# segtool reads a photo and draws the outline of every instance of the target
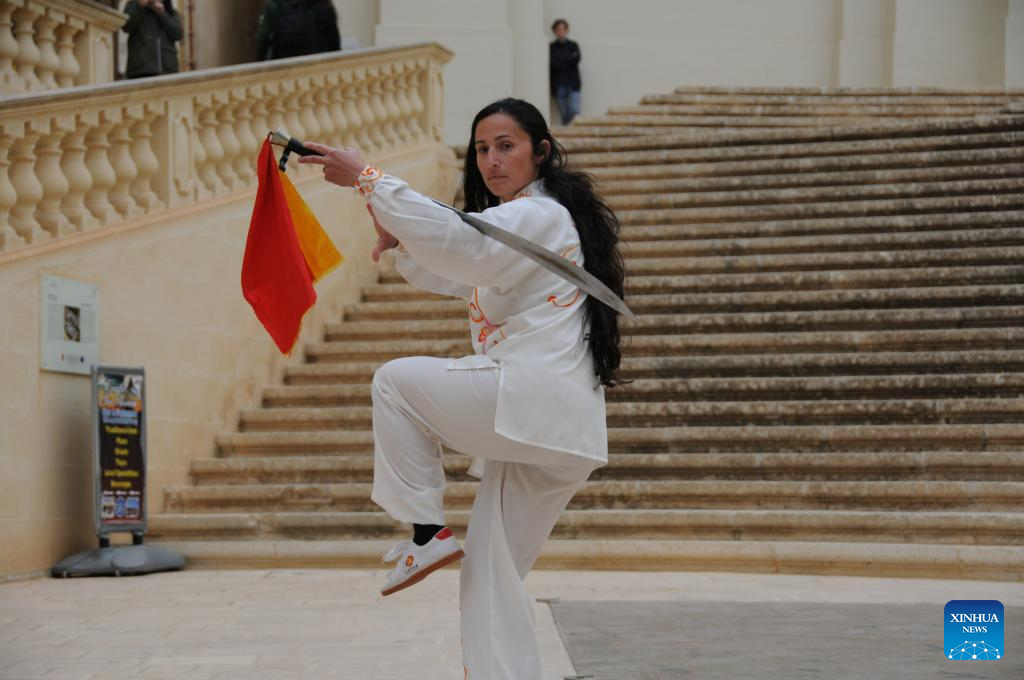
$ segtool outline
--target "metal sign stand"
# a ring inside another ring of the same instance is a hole
[[[184,568],[185,561],[182,555],[164,548],[144,544],[147,517],[145,491],[146,456],[145,399],[145,378],[143,369],[105,366],[93,366],[92,371],[92,404],[95,495],[94,527],[99,540],[99,548],[80,552],[62,560],[52,567],[51,574],[56,577],[103,575],[137,575]],[[117,532],[132,533],[132,546],[110,546],[110,535]]]

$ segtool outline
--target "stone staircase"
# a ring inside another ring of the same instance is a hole
[[[622,221],[628,271],[628,302],[639,317],[629,324],[622,372],[634,382],[607,392],[611,460],[573,500],[546,547],[540,566],[601,569],[691,569],[1024,580],[1024,120],[1006,94],[748,90],[742,105],[711,89],[645,99],[641,105],[583,121],[564,139],[574,162],[593,173]],[[374,369],[387,359],[414,354],[457,356],[470,352],[464,303],[417,291],[385,267],[378,281],[305,351],[305,363],[288,369],[283,384],[265,388],[262,408],[240,413],[238,431],[217,438],[217,456],[193,462],[194,485],[165,488],[166,512],[150,518],[151,537],[182,550],[194,564],[222,566],[374,566],[393,541],[408,534],[369,501],[372,447],[369,383]],[[448,517],[458,533],[465,528],[474,492],[465,456],[446,457]],[[727,109],[731,128],[663,133],[663,125],[646,126],[647,117],[708,116]],[[791,110],[800,123],[766,130],[761,106],[776,118]],[[605,135],[601,127],[633,130],[629,136]],[[668,111],[649,116],[632,113],[650,106]],[[872,110],[894,115],[863,124]]]
[[[853,88],[738,88],[682,87],[669,94],[645,96],[637,106],[614,107],[604,116],[579,116],[567,128],[559,128],[558,137],[616,137],[675,133],[686,130],[740,129],[759,131],[786,128],[818,128],[842,125],[865,125],[879,122],[922,121],[988,115],[1001,110],[1020,110],[1014,94],[1000,90],[982,91],[977,90],[957,91],[926,88],[901,89]]]

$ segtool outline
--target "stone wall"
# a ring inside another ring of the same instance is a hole
[[[450,55],[434,45],[331,55],[75,90],[44,98],[25,96],[8,99],[3,117],[6,145],[0,164],[0,197],[16,197],[0,214],[0,232],[8,236],[0,250],[0,547],[0,579],[38,572],[68,554],[93,545],[90,398],[89,378],[40,369],[40,292],[42,275],[54,275],[98,285],[100,296],[99,363],[146,367],[149,404],[149,512],[161,512],[163,486],[187,481],[190,460],[213,452],[215,434],[233,430],[238,409],[256,405],[258,388],[278,379],[285,366],[303,357],[281,357],[243,299],[238,278],[255,188],[253,167],[260,130],[283,123],[299,138],[360,143],[371,160],[436,197],[452,200],[455,174],[450,150],[440,144],[440,67]],[[295,167],[288,172],[347,260],[318,286],[319,302],[305,320],[303,339],[317,338],[324,321],[336,319],[342,306],[356,300],[361,286],[376,279],[376,267],[368,260],[376,235],[355,192],[325,184],[316,169]],[[4,162],[14,139],[13,166]]]
[[[662,0],[635,4],[592,0],[448,0],[423,4],[416,0],[381,0],[375,44],[384,45],[429,39],[439,41],[457,54],[447,70],[448,86],[445,138],[450,143],[464,143],[473,114],[488,101],[505,95],[521,96],[554,113],[547,96],[547,44],[551,22],[561,16],[571,21],[571,37],[582,45],[583,113],[599,115],[612,106],[634,103],[646,94],[689,85],[748,86],[861,86],[1018,87],[1024,78],[1024,0],[776,0],[759,4],[742,0]]]

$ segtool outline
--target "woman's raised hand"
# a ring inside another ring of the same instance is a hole
[[[397,247],[399,243],[398,239],[385,230],[376,217],[371,206],[368,203],[366,207],[372,219],[378,236],[378,240],[371,256],[374,262],[378,262],[382,253],[387,250]]]
[[[320,156],[303,156],[298,159],[299,164],[317,164],[323,166],[324,179],[339,186],[352,187],[357,181],[361,172],[367,166],[358,148],[344,147],[339,149],[313,142],[303,142],[306,147],[323,155]]]

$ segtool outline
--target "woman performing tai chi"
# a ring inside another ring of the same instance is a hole
[[[608,461],[604,387],[616,385],[620,356],[617,313],[519,253],[483,235],[400,180],[366,164],[357,150],[306,144],[324,155],[303,157],[300,162],[322,164],[326,180],[342,186],[355,186],[367,201],[379,238],[372,257],[395,247],[397,271],[418,288],[467,300],[474,355],[456,359],[411,356],[386,363],[375,374],[372,387],[375,460],[372,499],[397,520],[413,524],[413,539],[398,544],[384,559],[399,561],[382,588],[384,596],[403,589],[464,554],[449,528],[444,527],[442,446],[475,457],[474,468],[482,467],[482,478],[471,513],[460,580],[464,666],[470,680],[542,680],[542,671],[533,626],[533,605],[523,582],[567,503],[595,469]],[[506,98],[483,108],[473,120],[464,173],[465,210],[580,264],[621,297],[624,279],[616,216],[595,193],[589,176],[565,169],[565,154],[534,105]]]

